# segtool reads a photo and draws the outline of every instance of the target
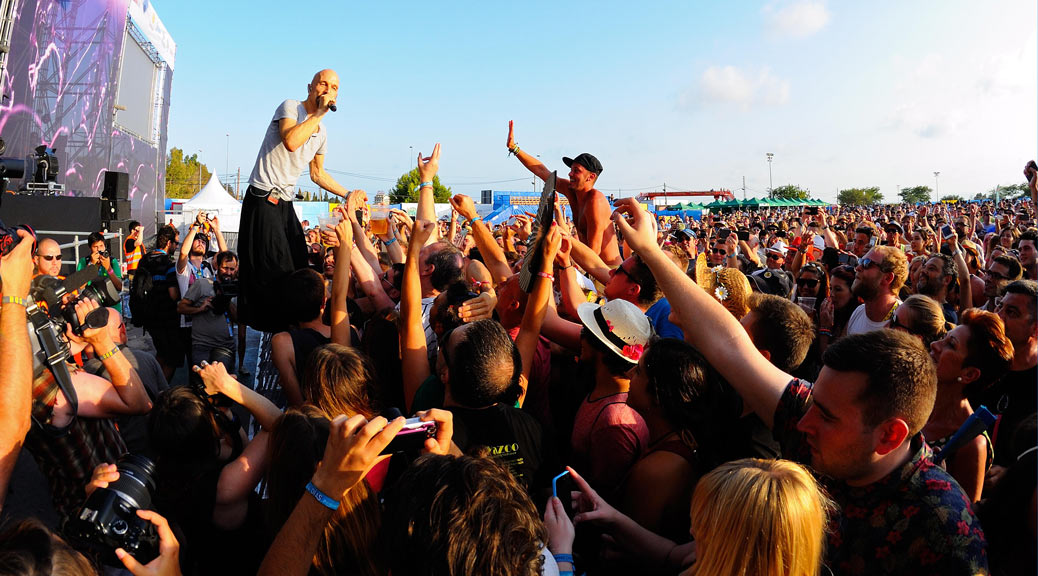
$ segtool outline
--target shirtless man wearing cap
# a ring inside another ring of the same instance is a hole
[[[556,178],[556,190],[567,198],[572,209],[579,239],[599,255],[602,260],[611,266],[617,266],[622,263],[616,239],[615,230],[610,220],[612,208],[604,195],[593,187],[603,169],[600,162],[591,154],[583,153],[574,158],[563,158],[563,162],[570,168],[568,179]],[[507,142],[508,150],[516,156],[524,166],[540,179],[545,180],[552,172],[533,156],[521,150],[515,141],[513,133],[513,122],[510,120]]]

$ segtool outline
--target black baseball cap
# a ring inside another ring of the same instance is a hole
[[[589,171],[599,176],[603,170],[602,165],[596,157],[588,153],[582,153],[574,158],[564,157],[563,162],[567,167],[571,167],[574,162],[582,166]]]

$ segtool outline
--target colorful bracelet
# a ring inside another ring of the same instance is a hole
[[[27,298],[16,297],[12,296],[3,296],[0,304],[14,304],[22,306],[28,308],[29,302]]]
[[[517,155],[520,150],[520,146],[516,143],[512,148],[509,148],[509,154],[512,155]]]
[[[99,359],[103,361],[111,358],[120,351],[117,345],[110,350],[99,356]]]
[[[478,221],[482,221],[482,217],[478,216],[476,217],[471,219],[466,222],[470,225],[474,225],[474,223]]]
[[[553,282],[555,277],[551,274],[544,272],[539,272],[538,271],[537,276],[548,279],[548,280]]]
[[[333,511],[337,511],[340,505],[338,501],[330,497],[315,486],[311,481],[306,486],[306,491],[310,493],[319,503]]]
[[[398,240],[395,236],[391,238],[391,239],[383,241],[384,246],[388,246],[396,242]]]
[[[420,188],[431,187],[433,187],[433,182],[421,182],[420,184]]]
[[[825,336],[832,337],[833,333],[832,333],[831,329],[823,328],[819,328],[818,333]]]
[[[572,565],[574,563],[572,554],[553,554],[553,558],[558,562],[568,562]]]

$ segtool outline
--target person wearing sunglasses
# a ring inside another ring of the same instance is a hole
[[[848,335],[859,334],[884,328],[901,302],[897,295],[908,274],[908,264],[905,254],[898,248],[887,246],[875,246],[859,261],[855,271],[856,275],[852,288],[853,293],[862,299],[863,303],[852,314],[848,322],[846,331]]]
[[[984,281],[983,293],[986,299],[983,310],[994,312],[998,306],[996,300],[1000,297],[1008,283],[1021,279],[1023,270],[1019,261],[1011,256],[1002,254],[993,258],[987,269],[983,271]]]
[[[45,238],[38,241],[36,254],[34,258],[36,275],[47,275],[61,278],[60,273],[62,264],[61,259],[61,251],[60,247],[56,241],[50,238]]]

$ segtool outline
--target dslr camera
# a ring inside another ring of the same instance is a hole
[[[90,495],[78,514],[69,519],[65,527],[65,532],[73,543],[99,553],[103,562],[118,566],[122,566],[114,552],[116,548],[122,548],[143,565],[158,557],[159,540],[155,527],[151,522],[137,516],[137,510],[150,510],[156,485],[154,480],[155,464],[144,456],[126,454],[116,463],[120,478],[105,488],[99,488]]]
[[[120,302],[120,294],[108,277],[97,277],[97,265],[92,265],[83,270],[93,270],[91,281],[81,288],[75,297],[67,297],[80,277],[80,272],[64,281],[56,277],[43,275],[34,278],[31,285],[30,294],[35,302],[47,311],[50,320],[56,324],[60,332],[64,334],[66,325],[71,327],[73,333],[81,337],[86,328],[103,328],[107,325],[109,312],[104,308],[113,306]],[[81,324],[75,309],[76,305],[82,300],[94,300],[100,307],[89,314]]]

